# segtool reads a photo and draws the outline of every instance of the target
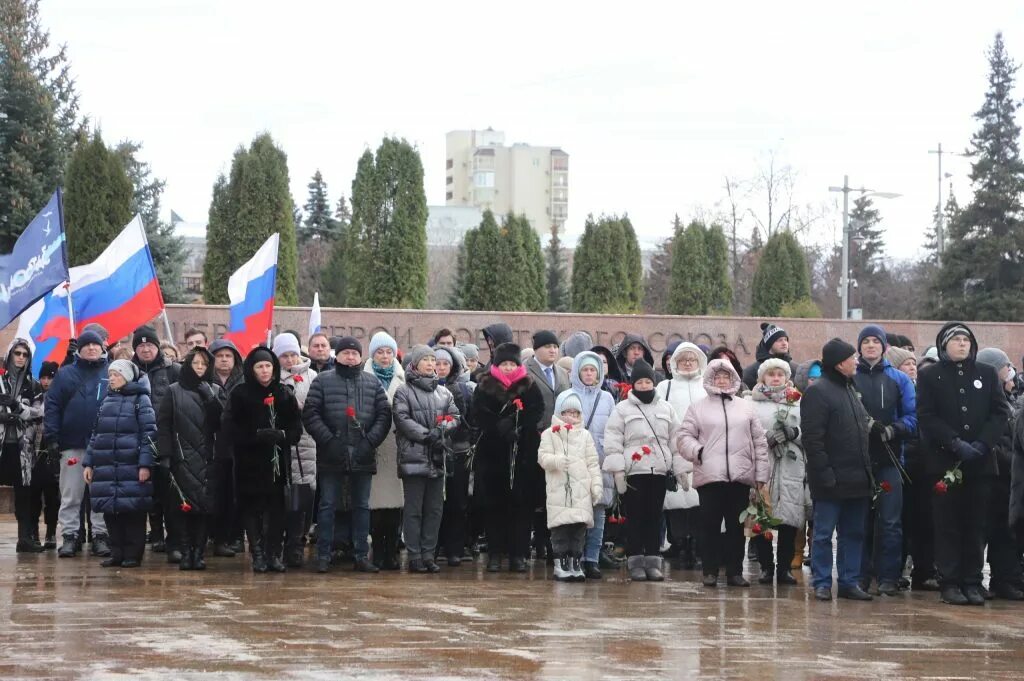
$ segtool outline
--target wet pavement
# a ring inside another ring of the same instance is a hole
[[[0,679],[82,678],[87,679],[419,679],[525,679],[776,678],[791,681],[826,678],[1024,679],[1024,605],[993,601],[981,609],[940,605],[935,593],[906,594],[869,603],[817,603],[804,586],[705,589],[695,572],[673,571],[667,582],[629,584],[621,573],[607,574],[603,583],[561,584],[550,581],[550,568],[535,562],[529,575],[486,574],[480,561],[434,575],[363,575],[340,569],[322,576],[303,569],[283,575],[253,575],[247,558],[209,558],[206,572],[183,572],[151,553],[141,569],[103,569],[96,558],[57,559],[55,552],[15,555],[13,517],[3,516],[0,527]]]

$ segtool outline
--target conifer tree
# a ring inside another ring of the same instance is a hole
[[[782,230],[773,235],[764,246],[753,283],[752,316],[778,316],[785,304],[810,298],[810,279],[805,257],[799,244],[790,231]]]
[[[708,314],[728,314],[732,309],[733,291],[730,274],[729,247],[725,233],[720,225],[714,225],[705,233],[705,241],[707,256],[707,270],[706,275],[709,294],[708,301]]]
[[[572,310],[578,312],[609,313],[631,313],[639,311],[642,298],[642,265],[636,236],[628,217],[604,216],[595,220],[591,214],[586,220],[584,232],[576,247],[572,277]]]
[[[133,188],[120,158],[106,145],[97,129],[89,138],[83,138],[71,156],[67,169],[64,196],[64,208],[69,264],[73,266],[90,263],[108,246],[132,218]]]
[[[668,314],[668,301],[671,284],[672,258],[672,252],[676,229],[682,229],[678,215],[676,215],[673,225],[673,236],[659,242],[651,259],[651,267],[644,277],[644,290],[643,309],[646,314]]]
[[[545,257],[547,276],[547,310],[555,312],[568,312],[569,293],[568,288],[568,279],[566,271],[566,264],[562,254],[562,245],[559,233],[559,224],[552,224],[551,237],[545,250]]]

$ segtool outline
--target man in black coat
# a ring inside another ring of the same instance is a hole
[[[317,571],[323,573],[328,570],[334,537],[335,516],[342,488],[342,476],[348,476],[351,484],[352,504],[351,519],[356,571],[375,573],[380,570],[368,559],[370,517],[369,500],[372,478],[376,471],[376,449],[383,442],[391,428],[392,410],[380,381],[372,374],[363,370],[362,347],[357,339],[349,336],[341,338],[337,346],[336,363],[333,369],[317,375],[310,387],[303,410],[303,423],[317,444],[317,470],[319,481],[319,503],[317,519]]]
[[[808,479],[814,504],[812,559],[812,576],[816,599],[827,601],[832,599],[832,535],[838,533],[838,597],[854,600],[872,600],[871,596],[861,589],[859,582],[868,514],[873,490],[868,434],[870,418],[852,385],[857,366],[854,346],[834,337],[822,347],[822,379],[809,386],[801,402],[802,443],[806,451]]]
[[[1009,407],[994,367],[976,362],[978,344],[971,330],[961,322],[949,322],[938,333],[936,343],[940,361],[920,371],[918,383],[918,408],[921,446],[932,480],[939,480],[947,471],[959,468],[963,482],[938,487],[934,499],[935,552],[943,602],[958,605],[984,605],[985,599],[981,590],[987,510],[993,482],[998,470],[995,449],[1007,426]]]

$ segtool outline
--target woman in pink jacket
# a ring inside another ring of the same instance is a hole
[[[738,517],[747,505],[752,486],[762,491],[769,478],[770,466],[765,431],[756,413],[749,402],[736,396],[742,386],[740,376],[727,360],[718,359],[710,362],[704,373],[704,386],[708,394],[707,398],[693,403],[688,409],[678,436],[678,448],[683,457],[694,464],[693,484],[701,493],[700,517],[704,586],[716,586],[720,564],[724,562],[729,586],[748,587],[749,583],[742,575],[744,540],[743,527]],[[720,530],[724,519],[726,530],[725,540],[721,539]]]

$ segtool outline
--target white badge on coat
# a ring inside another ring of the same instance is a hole
[[[983,385],[981,380],[976,378],[973,384],[976,389],[982,389]]]

